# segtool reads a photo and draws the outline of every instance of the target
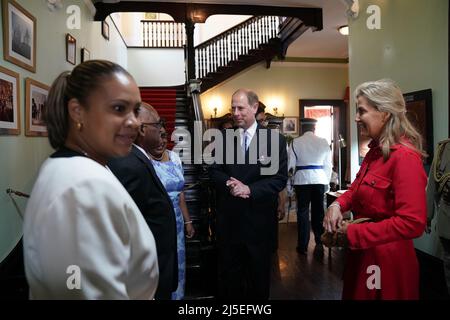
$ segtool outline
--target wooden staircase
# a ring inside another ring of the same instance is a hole
[[[284,59],[289,45],[310,28],[297,18],[289,18],[274,16],[255,16],[227,30],[215,37],[201,44],[195,48],[196,66],[196,77],[202,81],[201,88],[203,92],[219,84],[227,79],[251,66],[265,60],[268,69],[272,60],[276,57],[280,59]]]
[[[189,116],[185,115],[186,105],[186,92],[183,85],[179,86],[169,87],[141,87],[140,89],[142,101],[150,104],[158,111],[159,115],[166,123],[166,130],[170,138],[175,128],[176,120],[180,122],[187,122]],[[174,145],[169,137],[168,148],[171,150]]]

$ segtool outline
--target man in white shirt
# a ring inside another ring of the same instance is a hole
[[[303,135],[294,139],[289,154],[289,170],[295,171],[294,183],[297,199],[297,221],[298,229],[297,252],[301,254],[306,254],[310,236],[309,207],[311,202],[311,222],[316,244],[318,249],[322,248],[320,237],[324,230],[322,224],[324,213],[324,194],[326,186],[330,183],[332,168],[330,147],[325,139],[318,137],[314,134],[317,120],[309,118],[300,119]]]

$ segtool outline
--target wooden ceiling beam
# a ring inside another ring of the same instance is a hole
[[[322,8],[281,7],[275,6],[234,5],[220,4],[186,3],[150,2],[138,1],[121,1],[117,3],[111,3],[95,2],[96,11],[94,21],[102,21],[109,15],[116,12],[159,12],[169,14],[177,22],[184,22],[204,23],[209,16],[219,14],[241,15],[264,16],[275,16],[294,17],[302,20],[305,25],[317,31],[323,29]]]

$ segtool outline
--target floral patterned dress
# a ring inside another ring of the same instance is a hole
[[[185,276],[185,250],[184,227],[184,219],[179,204],[179,196],[184,187],[184,180],[182,164],[178,155],[171,151],[167,150],[170,160],[167,162],[163,162],[152,160],[154,168],[158,176],[169,195],[173,204],[176,217],[177,237],[178,267],[178,286],[176,291],[172,293],[172,300],[180,300],[184,298]]]

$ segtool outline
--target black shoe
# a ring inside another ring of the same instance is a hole
[[[296,247],[297,254],[298,253],[304,255],[308,254],[307,253],[307,250],[305,249],[301,249],[300,247]]]

